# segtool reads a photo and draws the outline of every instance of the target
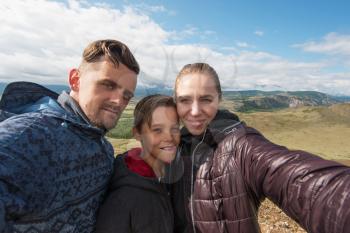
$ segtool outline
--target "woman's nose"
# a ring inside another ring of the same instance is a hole
[[[199,114],[200,112],[200,107],[197,101],[195,101],[192,103],[191,110],[191,115],[195,116]]]

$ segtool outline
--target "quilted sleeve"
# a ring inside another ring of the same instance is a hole
[[[249,188],[258,200],[264,197],[269,198],[290,216],[303,226],[308,232],[317,233],[325,233],[332,232],[343,233],[348,232],[348,228],[350,220],[350,168],[335,162],[326,160],[312,154],[302,151],[296,151],[290,150],[285,147],[274,144],[266,139],[261,134],[248,134],[244,137],[240,138],[235,148],[235,160],[241,170],[245,181]]]

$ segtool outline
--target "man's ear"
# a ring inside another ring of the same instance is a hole
[[[132,131],[133,136],[136,140],[141,142],[141,135],[139,131],[134,127],[133,126]]]
[[[70,89],[75,92],[78,92],[79,91],[80,81],[80,77],[79,70],[75,68],[74,68],[70,70],[69,75],[69,81]]]

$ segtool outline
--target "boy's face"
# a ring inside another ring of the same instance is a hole
[[[164,107],[162,106],[155,109],[152,115],[152,121],[150,127],[147,123],[143,123],[141,132],[136,132],[135,136],[141,143],[143,148],[143,152],[144,156],[151,156],[155,159],[157,159],[165,163],[170,163],[175,157],[178,145],[180,141],[180,137],[179,124],[177,113],[175,107]]]
[[[70,74],[70,81],[71,91],[70,95],[76,100],[83,111],[93,125],[108,130],[114,128],[123,111],[132,97],[136,86],[136,73],[121,63],[116,67],[110,62],[103,58],[102,60],[97,62],[84,64],[79,70],[73,69]]]

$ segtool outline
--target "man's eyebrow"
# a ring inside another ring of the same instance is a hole
[[[96,81],[99,83],[106,83],[110,84],[114,86],[115,86],[119,85],[114,81],[109,79],[103,79]]]

